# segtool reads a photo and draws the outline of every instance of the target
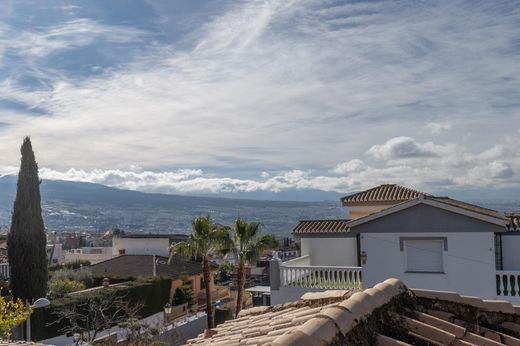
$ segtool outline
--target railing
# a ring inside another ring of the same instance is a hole
[[[520,297],[520,271],[496,271],[496,282],[497,296],[512,297]]]
[[[305,255],[283,262],[282,265],[285,266],[306,266],[310,265],[310,257],[309,255]]]
[[[330,289],[358,289],[362,288],[362,278],[361,267],[324,266],[286,266],[285,263],[280,266],[281,282],[281,287],[296,287],[307,288]]]
[[[9,276],[10,272],[9,265],[8,263],[1,263],[0,266],[0,278],[8,279],[10,275]]]

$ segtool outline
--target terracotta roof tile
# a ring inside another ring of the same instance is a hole
[[[359,203],[374,202],[400,202],[417,198],[428,194],[415,190],[394,184],[384,184],[373,188],[363,191],[346,196],[341,199],[343,205],[354,205]]]
[[[215,328],[216,334],[207,339],[203,339],[203,335],[188,341],[188,344],[225,345],[271,345],[275,346],[288,345],[325,345],[335,339],[348,340],[350,331],[357,326],[364,329],[360,322],[380,313],[370,323],[380,323],[388,318],[380,316],[395,316],[396,320],[391,318],[394,324],[398,320],[401,327],[405,327],[405,333],[400,332],[394,335],[387,326],[385,335],[375,335],[377,345],[405,345],[423,342],[439,345],[496,345],[499,340],[510,345],[519,345],[520,341],[515,337],[520,330],[520,317],[514,314],[516,308],[505,302],[483,300],[477,297],[461,296],[453,292],[448,292],[425,290],[408,290],[400,280],[390,279],[362,292],[335,291],[309,294],[303,295],[308,299],[276,306],[256,308],[245,310],[238,319],[226,322]],[[457,319],[450,312],[438,310],[453,303],[456,310],[470,305],[487,315],[496,323],[493,329],[482,326],[477,327],[469,322]],[[392,298],[398,297],[415,300],[414,305],[421,307],[418,311],[408,309],[406,304],[400,309],[401,303]],[[420,305],[429,299],[435,300],[435,304]],[[422,310],[427,306],[433,307],[434,310]],[[370,333],[376,333],[381,331],[371,329]],[[502,320],[498,316],[507,316]]]
[[[337,219],[335,220],[302,220],[293,228],[292,232],[293,234],[324,233],[344,233],[348,232],[348,219]]]

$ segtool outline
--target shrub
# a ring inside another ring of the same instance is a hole
[[[93,286],[94,281],[90,269],[86,268],[82,268],[78,270],[65,269],[57,270],[52,274],[52,280],[61,280],[66,279],[81,282],[84,286],[89,288]]]
[[[69,293],[79,291],[85,289],[85,285],[83,283],[65,278],[66,279],[56,279],[50,280],[48,284],[49,290],[47,296],[48,299],[52,300],[63,297]]]
[[[10,338],[12,329],[21,323],[25,321],[32,311],[26,309],[22,300],[18,299],[7,301],[0,295],[0,338]]]
[[[48,270],[52,272],[53,271],[64,269],[73,269],[71,270],[79,269],[83,267],[87,267],[91,264],[90,261],[84,260],[77,260],[75,261],[62,264],[55,264],[48,267]]]
[[[62,330],[67,327],[67,321],[56,322],[57,317],[56,312],[62,310],[68,306],[77,306],[79,310],[82,303],[93,295],[109,295],[115,292],[129,303],[133,304],[141,302],[144,304],[138,312],[140,317],[146,317],[158,312],[163,311],[164,304],[168,302],[171,286],[171,279],[155,278],[145,282],[141,281],[136,281],[120,286],[100,289],[84,294],[71,295],[56,299],[52,301],[50,307],[40,308],[35,310],[31,317],[32,323],[33,340],[40,340],[47,339],[63,334],[58,330]],[[114,279],[110,277],[111,284]]]

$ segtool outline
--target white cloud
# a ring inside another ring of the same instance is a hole
[[[0,63],[9,49],[29,61],[38,80],[45,81],[44,87],[28,91],[10,79],[0,80],[0,97],[46,111],[37,118],[22,111],[0,110],[0,140],[3,145],[2,165],[11,166],[18,164],[18,148],[24,135],[31,134],[40,166],[49,167],[48,176],[114,184],[126,188],[181,191],[213,191],[298,188],[317,188],[340,191],[388,181],[425,185],[442,177],[457,184],[480,184],[468,174],[478,164],[488,168],[482,174],[500,183],[516,183],[517,159],[495,147],[508,134],[515,137],[520,123],[516,109],[501,106],[517,99],[520,62],[510,46],[519,33],[515,16],[503,15],[500,6],[441,3],[416,7],[394,2],[347,4],[338,7],[322,1],[272,1],[238,2],[183,38],[183,45],[164,43],[147,46],[145,52],[115,70],[83,79],[39,68],[38,60],[61,50],[71,50],[103,40],[116,44],[143,40],[147,33],[134,28],[106,25],[92,20],[80,19],[38,30],[26,30],[15,37],[12,27],[0,26]],[[244,168],[258,172],[267,170],[286,173],[261,176],[262,180],[234,179],[231,170]],[[222,177],[199,171],[197,167],[217,168]],[[329,170],[349,177],[319,175],[311,172]],[[505,142],[501,145],[516,153],[516,148]],[[513,175],[509,175],[502,164],[510,165]],[[430,133],[419,139],[426,126]],[[126,170],[132,165],[143,169]],[[176,167],[187,168],[181,173]]]
[[[335,168],[331,171],[337,174],[343,174],[359,172],[366,169],[367,167],[363,161],[359,159],[352,159],[352,160],[345,162],[337,164]]]
[[[426,124],[426,128],[430,131],[430,133],[434,135],[439,134],[446,131],[451,129],[451,123],[447,122],[441,122],[439,123],[431,122]]]
[[[412,137],[401,137],[403,136],[393,138],[381,145],[373,145],[367,152],[368,154],[376,158],[387,160],[418,158],[437,156],[443,148],[430,142],[424,143],[417,143]]]

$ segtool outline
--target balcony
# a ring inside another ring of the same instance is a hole
[[[502,299],[512,301],[520,301],[520,271],[509,271],[504,270],[496,272],[496,291],[498,299]]]
[[[353,266],[323,266],[311,265],[309,256],[305,255],[286,262],[280,263],[278,270],[270,274],[275,275],[279,275],[279,287],[271,287],[272,305],[281,302],[293,301],[299,299],[301,295],[307,292],[330,290],[341,290],[362,289],[362,268]]]

